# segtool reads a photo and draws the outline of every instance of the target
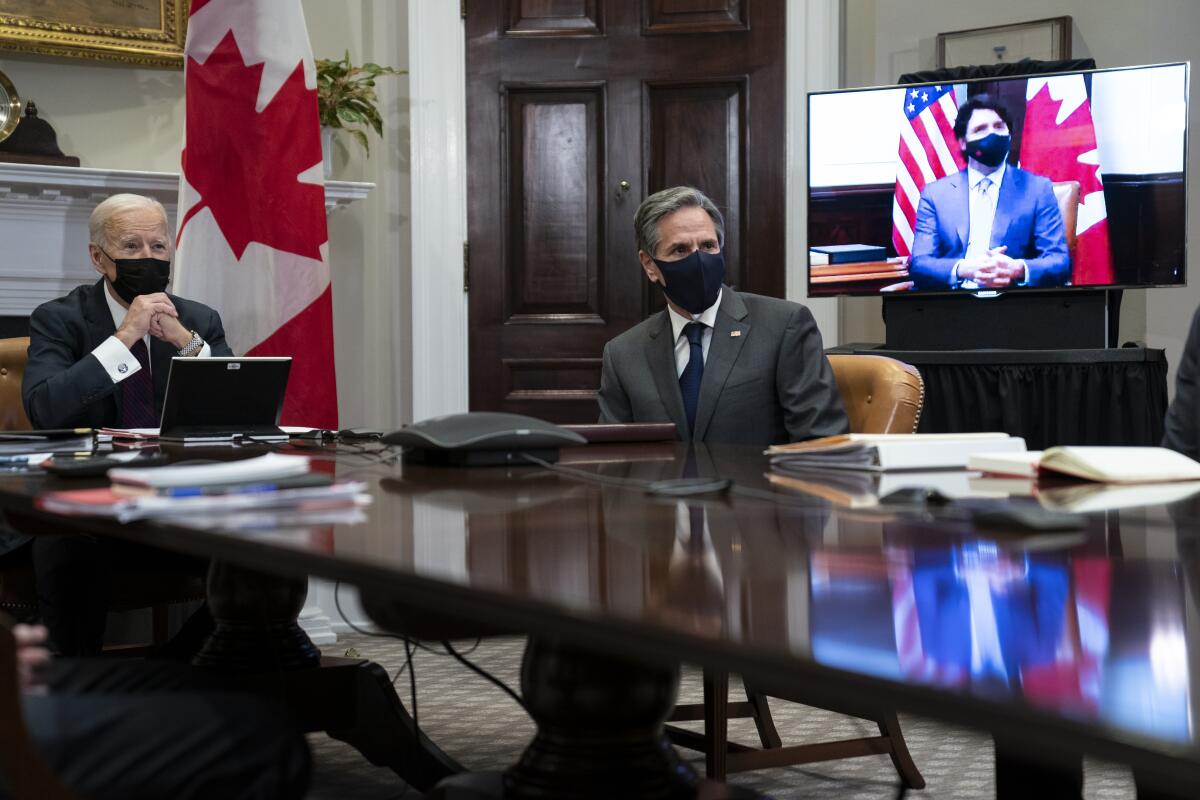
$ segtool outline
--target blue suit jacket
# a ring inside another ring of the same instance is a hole
[[[1067,247],[1063,220],[1049,179],[1009,165],[1005,168],[991,234],[991,247],[1007,246],[1006,255],[1014,259],[1025,259],[1028,271],[1028,286],[1046,287],[1067,285],[1071,276],[1070,254]],[[949,289],[960,288],[951,278],[954,264],[965,255],[969,230],[969,189],[967,171],[963,170],[928,184],[922,191],[917,212],[909,273],[918,289]]]
[[[1064,625],[1069,583],[1065,565],[1031,560],[1026,582],[1011,584],[1006,592],[993,594],[992,598],[1002,655],[1010,680],[1016,680],[1023,668],[1052,662]],[[953,570],[953,551],[917,553],[913,569],[913,585],[923,648],[926,655],[943,664],[954,664],[969,672],[971,665],[971,614],[968,591]]]

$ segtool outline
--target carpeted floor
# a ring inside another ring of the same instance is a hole
[[[421,652],[414,658],[420,726],[432,739],[469,769],[498,770],[513,763],[534,732],[529,718],[503,692],[448,657]],[[915,716],[901,715],[902,725],[910,751],[927,782],[927,789],[907,795],[915,800],[981,800],[994,797],[992,748],[989,737]],[[879,800],[897,797],[899,781],[886,755],[732,775],[730,783],[748,787],[779,800]],[[408,788],[389,770],[373,767],[353,749],[320,733],[310,737],[315,766],[311,799],[416,800],[421,796]],[[873,723],[773,699],[770,707],[786,744],[876,734]],[[516,689],[524,638],[484,639],[469,658]],[[1085,767],[1087,800],[1116,800],[1135,797],[1130,771],[1118,765],[1089,760]],[[403,645],[391,639],[350,634],[325,650],[329,655],[343,655],[348,648],[386,667],[393,676],[404,663]],[[698,671],[687,670],[683,677],[680,701],[698,702],[702,696]],[[730,721],[730,738],[756,743],[753,723],[748,720]],[[401,698],[410,706],[407,672],[397,682]],[[698,754],[682,751],[685,757],[695,757],[698,770],[704,770]],[[734,685],[731,696],[741,690]]]

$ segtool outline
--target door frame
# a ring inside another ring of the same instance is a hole
[[[468,307],[462,263],[467,231],[465,33],[458,3],[428,3],[412,0],[408,4],[411,149],[412,235],[410,308],[413,350],[411,383],[413,420],[468,411]],[[808,0],[802,3],[787,2],[786,67],[787,126],[785,195],[787,202],[785,249],[788,300],[805,302],[813,313],[827,347],[838,343],[838,301],[834,299],[807,300],[803,253],[807,248],[806,181],[806,92],[838,87],[840,67],[842,0]]]

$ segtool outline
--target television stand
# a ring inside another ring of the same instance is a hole
[[[883,304],[887,347],[896,350],[959,350],[1004,348],[1021,350],[1076,349],[1115,347],[1119,310],[1120,292],[1076,291],[1051,292],[1002,292],[993,296],[979,296],[969,293],[885,297]]]
[[[925,396],[918,433],[1001,431],[1024,438],[1030,450],[1059,445],[1158,445],[1162,439],[1167,400],[1167,364],[1163,350],[1140,347],[1050,350],[991,349],[981,350],[896,350],[883,345],[858,343],[831,348],[826,352],[888,356],[916,367],[924,380]]]

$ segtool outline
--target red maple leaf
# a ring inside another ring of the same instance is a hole
[[[1051,98],[1048,85],[1043,85],[1034,97],[1027,103],[1020,157],[1020,167],[1055,181],[1076,180],[1080,182],[1081,197],[1104,188],[1097,177],[1097,165],[1078,162],[1079,156],[1096,149],[1097,145],[1089,101],[1085,99],[1061,124],[1056,122],[1062,102]]]
[[[323,186],[298,181],[298,175],[321,161],[316,91],[305,88],[302,62],[295,69],[260,114],[255,110],[264,65],[246,65],[231,30],[202,64],[189,57],[186,78],[186,146],[182,156],[183,173],[202,199],[188,211],[180,227],[181,234],[189,219],[205,207],[209,208],[236,257],[240,259],[251,241],[273,248],[320,260],[320,247],[327,239]]]

